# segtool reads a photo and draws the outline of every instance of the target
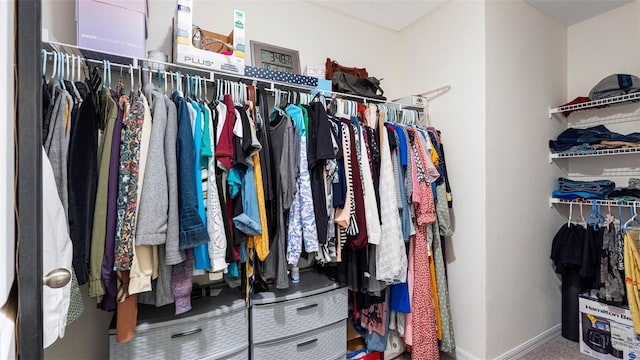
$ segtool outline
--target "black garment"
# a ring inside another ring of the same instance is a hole
[[[52,117],[52,113],[55,102],[51,86],[47,83],[45,78],[43,76],[42,100],[43,104],[42,109],[43,113],[42,138],[43,146],[46,141],[49,129],[50,122]]]
[[[374,129],[366,125],[362,125],[363,132],[365,136],[365,143],[369,156],[369,163],[371,171],[374,189],[374,192],[377,205],[379,220],[382,221],[381,217],[380,194],[379,190],[381,158],[379,140],[379,133]]]
[[[359,163],[357,157],[357,152],[354,147],[350,155],[353,191],[355,207],[355,219],[357,224],[358,232],[355,236],[348,235],[347,240],[348,246],[352,249],[356,250],[365,248],[368,243],[368,234],[366,228],[366,219],[364,205],[363,188],[361,180],[360,169]],[[343,119],[343,126],[345,126],[349,129],[350,143],[355,147],[356,141],[355,135],[358,130],[349,122]]]
[[[441,152],[441,156],[439,160],[439,162],[443,164],[443,169],[445,181],[446,190],[447,194],[451,194],[452,190],[451,191],[450,183],[448,178],[448,174],[446,166],[445,153],[444,146],[441,142],[440,146]],[[448,208],[452,208],[453,205],[452,201],[452,197],[448,197]],[[441,174],[441,178],[443,176],[442,172]]]
[[[428,134],[434,149],[438,155],[439,161],[436,167],[437,170],[440,175],[436,181],[436,185],[442,184],[446,179],[446,172],[443,151],[440,143],[436,133],[432,131],[427,131]]]
[[[628,188],[616,188],[611,192],[607,195],[607,198],[612,199],[617,198],[628,197],[632,197],[640,199],[640,189],[627,187]]]
[[[553,240],[552,245],[551,258],[556,266],[556,272],[559,274],[563,274],[566,268],[576,268],[580,269],[582,265],[583,241],[585,237],[585,229],[581,226],[573,224],[568,225],[564,224],[558,231]]]
[[[556,272],[562,275],[562,336],[573,341],[578,341],[580,332],[578,324],[578,295],[593,286],[594,281],[595,269],[599,271],[599,267],[594,267],[593,262],[597,238],[599,230],[587,229],[579,225],[571,224],[564,224],[553,239],[551,247],[551,258],[556,266]],[[602,241],[599,246],[602,248]]]
[[[216,182],[217,186],[218,196],[221,206],[221,211],[223,220],[224,227],[225,237],[227,241],[225,260],[227,263],[231,263],[235,262],[235,255],[233,249],[233,239],[232,239],[229,221],[226,220],[229,219],[227,212],[227,207],[225,202],[223,182],[222,180],[223,174],[219,170],[216,174]]]
[[[347,182],[345,168],[344,155],[342,149],[342,124],[338,121],[332,121],[332,131],[336,140],[339,144],[337,153],[336,154],[336,158],[338,182],[332,184],[332,204],[334,208],[344,208],[346,200],[347,188]]]
[[[335,154],[332,141],[332,133],[327,114],[322,104],[318,102],[312,102],[307,108],[309,117],[307,138],[308,140],[308,148],[307,157],[311,180],[311,187],[316,224],[319,244],[325,244],[327,240],[329,218],[327,213],[324,168],[328,159],[335,159]]]
[[[586,231],[586,236],[583,242],[584,243],[582,256],[583,260],[581,265],[580,274],[583,278],[593,278],[592,284],[592,288],[598,288],[599,284],[595,282],[596,275],[600,270],[600,266],[602,246],[603,242],[604,228],[593,229],[593,227],[589,226]]]
[[[89,260],[93,223],[93,212],[95,205],[95,199],[98,175],[98,119],[93,95],[85,96],[79,109],[72,111],[68,161],[69,225],[70,235],[73,245],[73,265],[79,284],[82,285],[88,281],[88,273],[87,264]],[[73,117],[74,112],[77,116]]]

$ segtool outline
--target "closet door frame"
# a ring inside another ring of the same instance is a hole
[[[17,344],[20,359],[43,359],[42,268],[42,259],[42,173],[41,169],[42,159],[42,139],[41,46],[41,0],[15,0],[16,10],[16,78],[17,82],[16,137],[16,163],[17,183],[16,200],[18,216],[16,224],[17,254],[16,258],[18,294]]]

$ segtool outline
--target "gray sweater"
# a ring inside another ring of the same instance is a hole
[[[166,252],[166,261],[168,265],[175,265],[183,262],[186,258],[184,251],[179,251],[179,212],[178,195],[179,191],[178,186],[177,149],[177,135],[178,131],[177,112],[175,104],[168,97],[164,96],[165,103],[167,110],[167,121],[164,142],[164,146],[168,185],[169,191],[169,217],[167,229],[167,235],[165,248]]]
[[[144,175],[145,183],[141,191],[136,230],[136,246],[153,245],[160,245],[166,243],[169,212],[169,193],[164,143],[167,121],[167,111],[164,98],[152,84],[147,84],[144,88],[144,93],[150,103],[153,120],[146,166]]]

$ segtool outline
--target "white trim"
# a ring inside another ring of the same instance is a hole
[[[546,343],[560,335],[561,331],[561,324],[558,324],[553,327],[541,333],[535,337],[523,343],[495,358],[495,360],[508,360],[521,358],[524,355],[533,351],[540,346]]]
[[[8,1],[0,0],[0,95],[0,143],[0,272],[0,307],[5,303],[14,280],[15,265],[14,210],[14,122],[15,118],[14,99],[14,71],[13,67],[14,61],[14,1]]]
[[[462,349],[458,347],[456,347],[456,351],[455,356],[456,354],[456,360],[480,360],[480,359]]]

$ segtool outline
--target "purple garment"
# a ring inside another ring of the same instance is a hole
[[[109,166],[107,203],[107,211],[106,232],[104,252],[101,271],[103,281],[105,288],[105,294],[100,305],[102,310],[109,311],[115,311],[116,307],[117,287],[117,278],[116,274],[113,270],[114,258],[114,249],[117,218],[116,212],[117,208],[118,182],[119,173],[121,137],[124,110],[120,105],[119,99],[113,90],[111,94],[118,107],[118,112],[114,128],[112,140],[110,161]]]
[[[185,252],[187,257],[183,262],[173,266],[172,271],[171,287],[173,296],[175,301],[175,314],[178,315],[190,311],[192,307],[191,302],[191,295],[193,283],[192,282],[192,277],[194,265],[194,260],[193,249],[187,249]]]

